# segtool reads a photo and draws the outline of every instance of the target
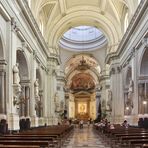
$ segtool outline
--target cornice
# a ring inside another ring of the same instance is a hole
[[[60,59],[58,55],[56,54],[51,53],[49,57],[48,56],[48,61],[56,62],[57,65],[60,65]]]
[[[129,39],[132,35],[135,30],[137,25],[142,17],[144,13],[148,7],[148,1],[146,0],[141,0],[141,2],[136,10],[134,15],[131,20],[129,25],[120,43],[116,52],[108,54],[105,60],[106,63],[110,63],[110,61],[116,59],[122,54],[123,50],[127,44],[129,40]]]

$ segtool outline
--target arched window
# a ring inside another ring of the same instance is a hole
[[[140,4],[141,0],[138,0],[138,4]]]
[[[124,23],[124,33],[125,33],[127,28],[129,24],[128,15],[128,11],[125,16]]]
[[[41,20],[40,20],[39,24],[39,28],[42,34],[43,34],[43,24]]]
[[[28,0],[28,6],[31,7],[31,0]]]

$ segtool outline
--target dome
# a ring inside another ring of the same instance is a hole
[[[77,26],[79,27],[74,27],[69,30],[63,34],[63,35],[60,40],[59,45],[61,47],[65,49],[76,51],[81,51],[83,50],[88,51],[97,49],[102,47],[102,46],[106,45],[107,41],[106,37],[104,35],[98,28],[91,26]]]

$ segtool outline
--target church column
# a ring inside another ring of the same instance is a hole
[[[30,95],[30,90],[29,86],[27,86],[25,87],[25,91],[26,105],[26,113],[25,113],[28,118],[30,113],[29,110],[30,103],[29,105]]]
[[[111,70],[110,75],[111,73],[111,84],[112,96],[113,100],[112,101],[112,112],[113,122],[122,122],[124,114],[124,101],[123,97],[122,82],[122,78],[121,67],[118,65],[117,65],[111,68]]]
[[[34,50],[32,57],[33,55],[32,60],[32,66],[30,71],[31,75],[31,78],[32,82],[31,80],[30,94],[29,105],[30,103],[29,108],[30,112],[30,116],[34,118],[35,117],[36,117],[35,105],[35,101],[34,88],[34,82],[36,78],[35,79],[36,73],[36,59],[35,61],[36,56],[36,52]]]
[[[0,114],[5,114],[6,112],[6,110],[5,105],[6,101],[5,98],[6,100],[5,95],[5,72],[4,71],[0,71]]]
[[[56,78],[57,74],[56,71],[56,67],[58,63],[58,61],[57,57],[50,57],[48,60],[48,76],[47,74],[48,80],[48,95],[47,93],[49,100],[48,98],[48,103],[47,103],[49,107],[48,113],[47,113],[49,120],[49,124],[57,124],[56,122],[57,119],[55,111],[56,107],[55,109],[55,96],[57,92],[57,85],[56,87],[57,82]]]
[[[21,111],[21,116],[25,116],[25,85],[23,85],[22,88],[22,94],[20,99]]]
[[[100,107],[102,106],[98,105],[101,103],[100,97],[101,99],[101,93],[98,91],[96,91],[96,117],[101,116],[99,112],[100,110],[99,106]]]
[[[5,85],[5,79],[6,75],[5,70],[6,61],[4,60],[0,60],[0,114],[4,115],[5,113],[6,115],[6,97],[5,92],[6,94]]]
[[[40,90],[39,93],[40,100],[39,107],[39,117],[43,117],[43,90]]]
[[[138,72],[137,74],[139,66],[138,63],[138,56],[137,51],[134,47],[133,49],[132,54],[132,68],[133,66],[132,71],[133,85],[133,99],[132,97],[133,101],[133,115],[134,115],[136,120],[137,120],[135,115],[139,114],[138,113],[138,78],[137,80],[138,76]],[[132,122],[136,122],[138,121],[134,121]]]

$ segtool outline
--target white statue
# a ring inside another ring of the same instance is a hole
[[[130,80],[128,91],[126,103],[126,105],[125,105],[128,110],[128,114],[131,115],[134,105],[133,104],[133,91],[134,87],[133,89],[134,84],[132,80]]]
[[[19,70],[18,66],[19,68],[19,63],[16,63],[13,67],[13,83],[15,84],[19,84],[20,82]]]
[[[36,79],[34,83],[34,89],[35,97],[39,97],[39,86],[38,79]]]
[[[128,94],[127,101],[129,106],[133,108],[133,91],[134,87],[133,89],[134,84],[132,80],[130,80],[129,89],[128,90]]]
[[[112,110],[112,91],[110,90],[108,90],[108,99],[107,104],[110,111]]]

